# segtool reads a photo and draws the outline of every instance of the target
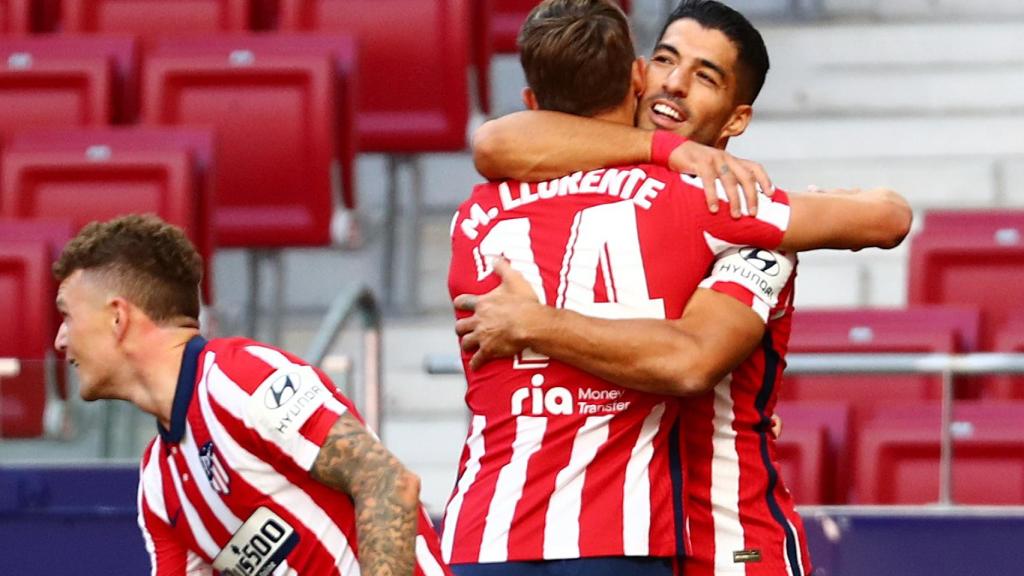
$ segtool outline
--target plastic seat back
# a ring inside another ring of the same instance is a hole
[[[115,0],[62,0],[60,26],[63,32],[90,33],[128,33],[140,37],[145,45],[159,38],[168,35],[187,35],[248,30],[252,15],[251,0]]]
[[[357,39],[360,51],[360,72],[357,111],[360,149],[372,152],[408,153],[461,150],[465,148],[469,109],[467,68],[469,64],[470,36],[470,12],[467,0],[281,0],[281,30],[349,33]]]
[[[334,69],[330,57],[281,53],[257,47],[232,50],[213,49],[203,55],[187,49],[177,53],[169,47],[145,59],[142,120],[150,126],[193,126],[214,127],[218,144],[217,198],[213,221],[218,245],[236,247],[318,246],[328,244],[332,202],[331,164],[334,157]]]
[[[939,496],[940,426],[940,405],[934,402],[890,407],[876,412],[875,417],[864,426],[857,443],[856,502],[862,504],[919,504],[936,502]],[[954,440],[952,496],[955,502],[965,504],[1024,504],[1024,402],[961,402],[954,407],[952,432]]]
[[[83,35],[46,35],[12,38],[0,38],[0,63],[6,63],[8,70],[15,66],[21,69],[30,69],[33,62],[38,64],[53,60],[67,60],[70,56],[77,59],[99,57],[107,59],[110,63],[112,72],[109,102],[111,108],[110,117],[114,123],[131,123],[136,119],[138,108],[138,86],[139,48],[137,40],[133,36]],[[92,104],[101,104],[103,100],[98,100]]]
[[[43,415],[47,397],[44,362],[49,346],[55,336],[54,284],[49,269],[51,264],[49,247],[42,241],[25,239],[0,241],[0,314],[4,319],[5,330],[0,330],[0,358],[15,359],[16,371],[0,374],[0,437],[37,437],[43,433]]]

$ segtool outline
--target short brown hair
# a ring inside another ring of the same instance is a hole
[[[591,116],[612,109],[622,103],[630,89],[632,66],[636,56],[628,21],[622,10],[612,0],[547,0],[534,8],[521,28],[518,38],[521,62],[528,84],[535,94],[540,108],[584,116]]]
[[[93,222],[84,227],[66,246],[52,269],[57,281],[63,281],[77,270],[94,271],[103,275],[122,295],[144,311],[151,319],[158,323],[182,317],[199,319],[199,285],[202,278],[202,259],[181,229],[165,222],[153,215],[128,215],[105,222]]]

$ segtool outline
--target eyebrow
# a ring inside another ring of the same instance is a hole
[[[727,78],[728,76],[726,72],[722,67],[711,61],[703,58],[697,60],[702,67],[710,68],[723,78]],[[677,57],[681,56],[680,52],[672,45],[664,43],[660,43],[655,46],[654,53],[664,50]]]
[[[720,75],[723,79],[728,77],[724,69],[719,66],[713,62],[709,60],[705,59],[699,59],[701,66],[709,68],[713,70]]]
[[[664,43],[658,43],[655,47],[653,52],[657,52],[662,50],[667,51],[671,53],[676,56],[680,56],[679,51],[674,47],[668,44]]]

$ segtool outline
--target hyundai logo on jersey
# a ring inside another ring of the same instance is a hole
[[[771,276],[778,276],[780,269],[777,259],[770,251],[754,247],[747,247],[740,250],[741,255],[750,265]]]
[[[298,391],[302,381],[297,377],[293,380],[292,375],[289,374],[271,384],[266,393],[265,400],[267,407],[273,409],[279,408],[288,402]]]

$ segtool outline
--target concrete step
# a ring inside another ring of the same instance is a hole
[[[1024,156],[1024,140],[1018,137],[1024,127],[1024,114],[1010,114],[978,116],[953,114],[946,116],[930,118],[902,117],[883,118],[871,117],[833,117],[754,120],[746,134],[730,143],[730,152],[762,161],[779,160],[814,162],[826,160],[838,160],[898,158],[902,160],[936,158],[1006,158]]]
[[[385,443],[394,454],[408,467],[422,477],[421,499],[432,513],[440,513],[453,487],[463,446],[468,428],[465,418],[434,419],[414,418],[390,418],[387,423]]]
[[[776,186],[799,193],[812,184],[821,188],[868,188],[881,186],[893,189],[904,195],[915,209],[1017,206],[1024,204],[1024,161],[1012,158],[972,157],[932,157],[928,158],[898,157],[831,159],[761,159],[755,156],[749,157],[762,162]]]
[[[878,20],[891,20],[895,19],[916,21],[939,20],[978,20],[987,21],[1005,18],[1024,18],[1024,4],[1016,0],[897,0],[822,0],[825,13],[833,18],[854,17]]]
[[[1024,61],[1017,57],[1024,49],[1024,21],[978,23],[948,22],[943,23],[771,26],[762,29],[773,62],[766,84],[755,106],[759,117],[774,115],[932,115],[953,113],[1001,113],[1024,110],[1024,85],[1006,80],[1024,75]],[[889,2],[885,5],[903,5],[907,2]]]

